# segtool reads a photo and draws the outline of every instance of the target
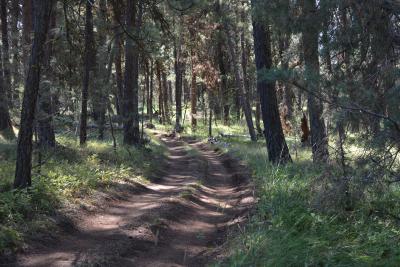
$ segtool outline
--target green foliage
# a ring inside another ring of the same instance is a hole
[[[145,183],[148,170],[157,168],[151,159],[155,156],[163,154],[163,150],[157,142],[152,141],[147,148],[134,149],[121,146],[114,152],[111,141],[90,141],[85,148],[80,148],[73,136],[58,136],[57,140],[60,145],[56,150],[45,152],[43,156],[44,162],[39,175],[34,168],[33,184],[31,188],[23,190],[12,190],[15,166],[15,144],[0,144],[0,155],[4,160],[0,161],[0,255],[8,251],[12,251],[20,247],[23,243],[24,236],[48,229],[47,220],[42,218],[43,215],[50,216],[58,209],[62,208],[65,203],[71,204],[82,201],[96,190],[103,190],[112,189],[113,184],[135,182]]]
[[[255,144],[231,139],[225,149],[244,160],[252,170],[259,198],[255,214],[251,219],[243,234],[232,239],[234,250],[232,256],[222,265],[237,266],[397,266],[400,259],[400,249],[398,245],[400,240],[398,221],[393,214],[399,214],[400,208],[395,199],[398,199],[398,191],[386,189],[379,192],[370,188],[360,201],[353,203],[353,209],[347,211],[332,205],[327,209],[321,209],[318,205],[320,200],[317,196],[328,193],[315,185],[317,182],[325,179],[325,174],[335,177],[340,174],[331,168],[327,173],[325,166],[316,167],[302,157],[310,154],[305,151],[300,151],[300,157],[292,164],[277,167],[271,165],[267,160],[266,149],[262,143]],[[359,182],[354,181],[353,187],[358,186]],[[340,200],[341,196],[331,196]],[[378,210],[382,212],[372,212]]]

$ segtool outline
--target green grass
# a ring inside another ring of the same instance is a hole
[[[75,137],[66,135],[59,135],[56,140],[60,145],[56,150],[45,152],[42,158],[44,162],[39,175],[37,167],[33,171],[33,186],[27,190],[12,190],[15,167],[15,143],[2,140],[0,146],[0,254],[8,254],[20,248],[25,238],[50,227],[51,223],[50,217],[58,210],[66,206],[77,205],[90,201],[90,196],[97,190],[105,191],[110,190],[117,184],[122,185],[132,183],[146,183],[149,172],[157,168],[154,158],[163,156],[164,148],[154,139],[146,148],[138,149],[119,146],[115,153],[110,140],[100,141],[89,141],[86,147],[82,148],[78,145]],[[37,153],[34,154],[33,165],[37,165]]]
[[[343,210],[343,197],[340,193],[340,182],[334,183],[327,182],[335,177],[340,178],[340,171],[331,166],[316,166],[310,162],[310,151],[299,148],[298,154],[293,163],[286,166],[272,166],[267,160],[266,146],[261,142],[254,144],[245,140],[231,139],[223,141],[229,144],[221,147],[224,151],[231,153],[245,161],[253,173],[254,181],[259,200],[256,206],[256,212],[245,229],[244,233],[232,238],[231,243],[233,252],[230,258],[220,265],[237,266],[398,266],[400,259],[400,228],[398,220],[386,215],[381,216],[371,212],[375,210],[381,210],[388,214],[400,214],[400,208],[398,201],[400,194],[397,186],[380,191],[373,187],[367,188],[363,191],[358,187],[360,183],[356,180],[350,184],[349,192],[355,196],[362,191],[362,195],[352,203],[353,209],[349,211]],[[292,140],[288,143],[293,145]]]
[[[349,171],[348,196],[343,186],[343,174],[338,165],[314,165],[311,160],[311,149],[302,147],[298,138],[288,136],[287,140],[294,163],[283,166],[273,166],[268,162],[265,141],[261,139],[256,143],[252,143],[248,137],[246,124],[233,125],[229,127],[219,124],[213,126],[213,136],[218,136],[220,132],[238,137],[225,138],[219,137],[218,147],[244,161],[253,173],[253,178],[258,198],[254,214],[242,232],[230,238],[231,256],[226,260],[215,265],[226,266],[399,266],[400,258],[400,197],[400,188],[398,184],[370,183],[363,180],[365,172],[350,161]],[[346,148],[349,158],[356,159],[363,151],[359,138],[352,136]],[[208,137],[208,128],[201,121],[195,133],[190,128],[187,124],[183,135],[192,136],[206,141]],[[330,139],[330,146],[335,148],[335,139]]]

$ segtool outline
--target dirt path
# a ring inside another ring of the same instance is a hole
[[[253,202],[251,187],[247,184],[245,175],[236,162],[211,150],[205,145],[193,140],[182,141],[164,136],[160,136],[168,149],[169,155],[160,172],[155,177],[156,182],[149,185],[138,194],[132,194],[124,201],[112,201],[104,211],[82,218],[77,231],[70,234],[65,234],[57,244],[42,248],[19,257],[17,266],[175,266],[202,266],[222,255],[215,248],[221,245],[226,238],[227,230],[244,220]]]

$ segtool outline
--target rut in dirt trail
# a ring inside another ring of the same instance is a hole
[[[208,146],[194,140],[183,140],[162,136],[161,138],[168,150],[168,156],[161,171],[156,174],[155,182],[149,185],[139,193],[132,193],[127,199],[113,201],[102,211],[84,217],[77,226],[79,230],[61,237],[58,243],[34,249],[19,258],[17,266],[80,266],[84,265],[113,266],[203,266],[225,255],[217,248],[225,242],[228,229],[238,229],[236,225],[243,222],[254,202],[253,191],[244,168],[235,161],[208,148]]]

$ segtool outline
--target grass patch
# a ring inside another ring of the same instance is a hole
[[[15,143],[9,142],[3,140],[0,145],[0,254],[10,254],[21,247],[25,238],[44,229],[49,229],[50,217],[58,210],[67,205],[82,203],[96,191],[106,191],[112,189],[115,184],[138,183],[147,183],[147,177],[149,173],[157,168],[155,157],[161,157],[165,150],[157,140],[153,140],[144,148],[137,149],[119,146],[115,152],[110,140],[100,141],[90,140],[85,148],[80,147],[75,137],[68,135],[60,135],[56,137],[59,145],[54,151],[45,151],[42,157],[44,162],[39,175],[37,167],[33,171],[33,184],[31,188],[23,190],[12,190],[15,169],[16,147]],[[35,167],[37,161],[35,152],[33,162]]]
[[[362,196],[352,203],[352,210],[338,209],[335,202],[342,201],[335,188],[340,185],[335,183],[329,184],[325,181],[332,181],[336,177],[340,177],[340,172],[331,166],[316,166],[310,162],[310,151],[303,149],[299,149],[298,154],[293,163],[286,166],[272,166],[267,160],[266,146],[261,142],[255,144],[242,139],[229,139],[221,142],[220,149],[227,151],[246,162],[252,171],[257,190],[259,200],[254,215],[242,234],[232,238],[232,254],[230,258],[220,265],[235,266],[397,266],[400,261],[400,231],[399,220],[397,216],[400,212],[400,207],[397,200],[400,196],[398,186],[393,186],[380,191],[375,188],[366,188],[362,190]],[[350,185],[348,190],[353,193],[361,191],[358,181],[353,181]],[[343,207],[344,203],[338,203]]]

